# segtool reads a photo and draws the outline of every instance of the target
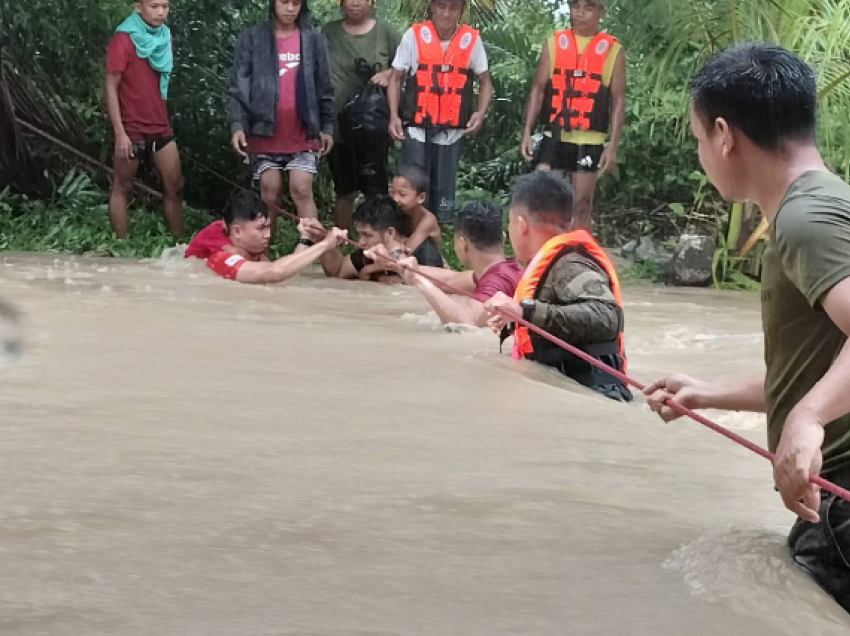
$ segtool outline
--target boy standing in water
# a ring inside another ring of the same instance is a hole
[[[356,208],[353,221],[361,247],[349,255],[345,256],[337,250],[332,250],[322,256],[321,263],[326,276],[348,279],[372,280],[382,282],[402,282],[396,273],[387,263],[380,260],[374,261],[365,255],[365,251],[382,245],[391,258],[397,259],[406,255],[406,241],[408,237],[408,220],[393,199],[386,195],[368,198]],[[421,244],[414,254],[423,264],[438,267],[442,267],[442,257],[429,241]],[[317,220],[308,219],[303,221],[304,232],[313,240],[318,241],[324,234],[324,230]]]
[[[166,102],[173,64],[171,33],[165,22],[169,12],[169,0],[140,0],[134,3],[134,12],[118,28],[108,47],[106,64],[105,97],[115,143],[113,163],[114,173],[108,208],[111,227],[118,238],[127,237],[128,217],[127,213],[128,197],[141,162],[153,162],[162,183],[163,211],[168,230],[178,238],[182,233],[182,178],[179,154],[167,113]]]
[[[429,240],[439,252],[442,246],[442,235],[436,216],[424,207],[424,202],[426,198],[429,185],[429,179],[427,173],[421,168],[417,166],[402,166],[393,180],[391,194],[393,198],[410,221],[411,232],[406,244],[410,253],[416,251],[423,242]]]
[[[270,0],[270,19],[245,30],[238,38],[229,88],[229,109],[232,133],[231,145],[238,154],[249,159],[251,174],[269,208],[273,237],[284,173],[288,173],[290,193],[301,218],[318,218],[312,188],[314,177],[317,173],[319,156],[327,154],[333,148],[334,103],[327,49],[323,37],[313,28],[307,0]]]
[[[755,201],[771,224],[771,241],[764,255],[761,297],[765,347],[766,374],[728,382],[703,382],[681,375],[664,378],[647,388],[648,404],[667,422],[679,416],[665,404],[670,398],[691,409],[713,408],[767,413],[769,447],[775,454],[773,479],[786,507],[800,517],[789,535],[789,546],[796,562],[850,613],[850,503],[810,484],[809,476],[819,474],[845,488],[850,488],[850,351],[847,340],[850,329],[850,187],[827,169],[816,146],[816,80],[813,70],[793,54],[775,45],[741,44],[715,55],[699,72],[691,85],[691,117],[701,165],[726,201]]]
[[[443,323],[467,324],[482,327],[487,324],[488,314],[484,304],[499,292],[512,297],[523,272],[523,268],[515,259],[506,257],[504,251],[503,215],[501,210],[496,204],[486,201],[476,201],[467,204],[458,212],[454,228],[454,247],[457,258],[468,269],[460,272],[420,265],[415,257],[401,258],[397,269],[406,284],[417,288],[427,300]],[[439,285],[416,274],[419,270],[439,281],[473,294],[474,299],[448,293]],[[379,245],[375,250],[376,254],[383,254]]]

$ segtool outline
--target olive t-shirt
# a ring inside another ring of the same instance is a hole
[[[370,31],[361,35],[353,35],[344,30],[342,19],[327,24],[322,31],[327,41],[330,61],[332,83],[334,88],[335,112],[339,113],[346,102],[356,90],[364,86],[365,82],[357,72],[355,60],[359,58],[363,59],[371,66],[380,65],[380,70],[388,69],[393,59],[400,40],[398,32],[389,24],[378,19]]]
[[[767,372],[765,386],[767,406],[769,448],[774,451],[778,445],[786,418],[796,405],[827,372],[845,344],[847,337],[831,320],[820,304],[824,294],[850,275],[850,187],[834,174],[824,171],[809,171],[792,183],[781,203],[771,229],[771,241],[764,255],[761,298]],[[823,475],[828,477],[840,467],[845,474],[850,467],[850,414],[827,425],[825,430]]]

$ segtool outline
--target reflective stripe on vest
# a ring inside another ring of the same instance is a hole
[[[623,305],[620,284],[614,265],[593,237],[585,230],[577,230],[556,236],[548,241],[531,261],[516,288],[514,299],[519,302],[527,298],[536,299],[538,292],[538,285],[556,259],[568,252],[583,252],[602,268],[609,280],[610,287],[618,306],[622,310]],[[514,333],[514,358],[526,357],[534,352],[529,331],[526,327],[517,324]],[[623,364],[622,372],[626,371],[626,361],[624,349],[624,335],[622,331],[618,334],[619,353]]]
[[[608,33],[600,32],[596,34],[579,56],[577,42],[572,29],[565,29],[554,33],[555,55],[550,83],[551,89],[550,122],[564,130],[593,130],[591,120],[600,90],[608,90],[603,85],[603,75],[606,62],[611,51],[617,40]],[[608,113],[600,113],[602,120],[608,121]],[[604,129],[597,132],[607,132],[607,125]]]
[[[416,109],[412,122],[417,125],[445,126],[459,128],[466,127],[466,122],[460,122],[464,89],[471,79],[469,66],[473,49],[479,36],[478,31],[466,25],[461,25],[452,38],[444,54],[439,37],[432,21],[412,25],[417,45],[419,64],[415,74],[417,93]]]

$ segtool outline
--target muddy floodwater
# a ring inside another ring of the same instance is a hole
[[[789,561],[783,542],[793,520],[773,490],[769,463],[693,422],[662,425],[641,402],[626,407],[596,396],[555,374],[499,354],[497,339],[488,331],[442,328],[422,298],[407,288],[326,280],[317,270],[275,288],[248,287],[211,276],[200,263],[171,258],[143,262],[6,254],[0,256],[0,294],[22,310],[23,354],[0,361],[0,631],[3,636],[256,636],[819,635],[850,634],[850,620]],[[627,342],[631,375],[646,382],[670,370],[717,378],[757,372],[761,365],[760,321],[757,295],[626,286]],[[720,422],[762,445],[765,441],[763,416],[717,413]]]

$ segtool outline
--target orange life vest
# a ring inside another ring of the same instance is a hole
[[[548,241],[529,264],[523,276],[516,287],[514,299],[519,302],[527,298],[536,299],[542,283],[557,260],[571,252],[579,252],[589,257],[602,268],[609,280],[611,289],[618,306],[622,310],[623,305],[620,284],[614,265],[593,237],[585,230],[577,230],[556,236]],[[548,346],[549,342],[529,332],[527,328],[521,325],[516,325],[514,333],[514,358],[526,357],[544,362],[536,354],[533,339],[543,346]],[[606,353],[614,354],[619,357],[619,371],[626,372],[626,360],[624,348],[624,335],[621,327],[615,343],[616,347],[604,347]],[[560,354],[554,353],[566,359],[577,359],[574,355],[558,347]],[[577,347],[595,356],[594,345]],[[611,382],[615,381],[610,375],[604,374]]]
[[[553,128],[566,131],[574,130],[607,132],[610,124],[610,89],[603,84],[603,74],[607,59],[617,40],[608,33],[600,32],[595,35],[580,55],[575,35],[572,29],[564,29],[554,33],[554,53],[553,68],[544,100],[543,123]]]
[[[451,128],[465,128],[472,114],[473,100],[473,74],[470,68],[471,55],[479,36],[478,31],[466,25],[461,25],[452,38],[444,54],[438,32],[431,21],[412,25],[418,51],[418,66],[416,72],[409,77],[405,91],[406,105],[404,118],[406,122],[416,126]]]

